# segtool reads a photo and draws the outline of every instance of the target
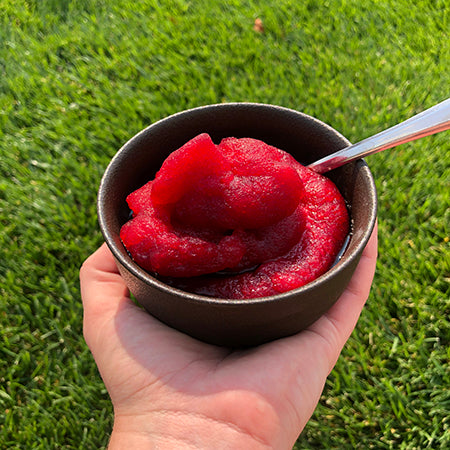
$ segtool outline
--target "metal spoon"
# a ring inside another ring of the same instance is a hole
[[[442,102],[386,130],[327,156],[307,166],[314,171],[321,174],[341,166],[354,160],[415,140],[450,129],[450,97]]]

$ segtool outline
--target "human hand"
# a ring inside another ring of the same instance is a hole
[[[114,425],[109,448],[180,448],[255,449],[264,448],[287,449],[292,447],[317,405],[327,377],[333,368],[344,345],[355,326],[369,293],[375,269],[377,254],[377,230],[376,227],[347,289],[331,309],[307,329],[296,335],[244,350],[234,350],[210,345],[192,338],[165,325],[134,304],[116,266],[114,259],[105,244],[86,260],[80,271],[81,291],[84,309],[84,336],[92,352],[114,407]]]

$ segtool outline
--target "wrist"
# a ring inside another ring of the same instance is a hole
[[[148,449],[180,449],[243,448],[251,450],[267,449],[272,447],[254,436],[250,435],[233,424],[220,421],[201,414],[180,412],[181,411],[158,411],[144,416],[116,415],[108,449],[117,450],[133,448],[133,450]]]

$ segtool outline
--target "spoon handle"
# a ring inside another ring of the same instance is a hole
[[[410,118],[405,121],[375,135],[325,157],[311,164],[307,167],[318,173],[324,173],[357,159],[427,136],[450,129],[450,97],[440,103]]]

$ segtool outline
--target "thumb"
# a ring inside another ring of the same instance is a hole
[[[113,326],[113,322],[112,318],[117,314],[118,310],[128,306],[135,306],[130,298],[128,289],[119,273],[113,256],[105,243],[100,248],[89,257],[83,264],[80,270],[80,281],[81,295],[84,311],[83,330],[86,341],[91,350],[96,347],[96,337],[99,336],[100,332],[104,333],[104,326]]]

